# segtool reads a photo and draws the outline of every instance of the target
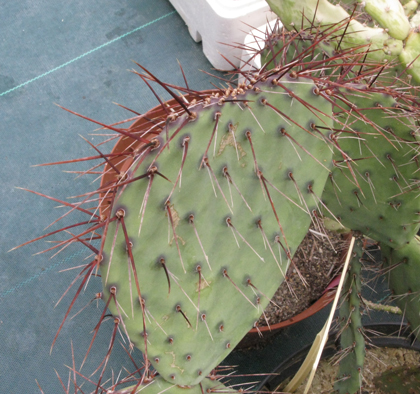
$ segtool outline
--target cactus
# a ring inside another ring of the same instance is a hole
[[[363,303],[361,297],[361,280],[362,260],[365,249],[363,243],[363,239],[357,239],[354,246],[353,253],[349,268],[346,274],[345,282],[341,294],[341,305],[339,310],[342,354],[339,354],[340,358],[340,365],[337,383],[336,381],[335,388],[340,394],[350,392],[357,392],[360,386],[362,378],[363,365],[365,356],[365,344],[361,316]]]
[[[396,248],[403,246],[412,239],[419,229],[418,220],[419,205],[415,198],[419,177],[416,171],[418,167],[417,146],[416,117],[411,115],[416,112],[417,103],[400,103],[384,90],[380,92],[371,92],[367,95],[354,95],[349,91],[340,90],[347,100],[339,104],[344,111],[334,118],[338,148],[333,156],[334,167],[322,196],[323,200],[335,217],[339,219],[343,226],[359,231],[372,238]],[[304,54],[312,51],[314,57],[327,56],[332,59],[336,56],[328,40],[329,36],[321,32],[315,33],[309,29],[299,33],[301,37],[299,53]],[[294,33],[275,32],[267,38],[266,46],[262,53],[264,68],[270,70],[275,68],[285,48],[289,56],[294,53],[283,41]],[[353,112],[355,117],[350,124],[346,124],[346,117]],[[324,68],[322,72],[324,77],[333,71]],[[343,138],[346,134],[353,137]],[[360,89],[367,88],[360,85]],[[290,62],[295,59],[289,58]]]
[[[407,319],[416,338],[420,335],[420,315],[419,311],[420,297],[420,283],[419,279],[420,265],[420,239],[417,235],[411,242],[399,249],[394,249],[386,246],[382,246],[382,253],[386,272],[389,272],[389,285],[397,304],[400,308]]]
[[[186,386],[195,394],[210,382],[204,380],[253,326],[282,280],[289,262],[312,222],[321,233],[320,215],[327,215],[353,230],[359,231],[393,248],[395,257],[400,247],[411,240],[419,227],[420,199],[412,199],[417,183],[417,100],[410,90],[384,86],[378,77],[392,67],[380,62],[393,54],[366,53],[366,31],[361,36],[353,23],[338,23],[326,18],[329,26],[322,30],[310,26],[297,33],[281,34],[275,46],[264,50],[265,66],[253,74],[238,72],[248,83],[211,92],[199,92],[163,83],[145,69],[139,74],[148,86],[154,81],[175,98],[142,116],[129,128],[98,124],[122,136],[113,152],[96,156],[89,159],[102,159],[105,167],[100,188],[82,197],[81,202],[63,204],[89,215],[90,220],[57,230],[36,239],[84,226],[77,234],[53,246],[51,250],[79,241],[93,251],[94,257],[76,277],[81,280],[75,298],[99,268],[104,289],[100,296],[105,304],[101,319],[93,334],[92,343],[109,308],[114,318],[114,329],[97,387],[101,387],[104,374],[118,330],[124,332],[132,345],[140,348],[144,356],[144,373],[137,386],[122,390],[157,392],[153,387],[174,392]],[[359,270],[354,262],[346,292],[350,307],[344,302],[342,315],[351,320],[343,332],[357,339],[356,366],[347,360],[346,369],[359,368],[362,356],[357,307],[359,283],[352,280]],[[375,37],[370,48],[397,45],[408,42],[403,28],[389,34],[372,27]],[[359,375],[353,374],[356,378],[340,384],[340,392],[354,392]],[[331,15],[329,2],[316,2],[318,15]],[[342,36],[340,51],[330,45],[336,35]],[[90,241],[100,237],[100,247],[94,247]],[[100,201],[94,212],[89,208],[92,201]],[[71,303],[62,325],[69,315],[75,299]],[[151,373],[151,365],[159,373],[158,377]],[[281,7],[291,7],[285,0]],[[182,95],[173,93],[175,87]]]
[[[145,359],[145,378],[150,377],[151,365],[172,385],[191,386],[199,384],[235,346],[255,323],[284,277],[289,262],[312,222],[319,232],[323,231],[317,212],[322,191],[332,164],[332,151],[328,137],[333,124],[333,107],[327,96],[321,94],[313,78],[287,71],[291,67],[286,63],[283,69],[274,74],[269,71],[254,76],[247,86],[208,93],[191,91],[167,104],[142,116],[129,130],[102,125],[121,134],[121,150],[99,155],[106,163],[101,188],[84,196],[81,203],[65,205],[93,216],[89,222],[76,224],[72,228],[85,224],[87,228],[50,249],[54,249],[78,240],[96,254],[77,277],[83,279],[76,293],[75,299],[97,268],[101,269],[105,307],[100,322],[94,331],[92,343],[109,308],[114,317],[114,328],[109,351],[104,360],[98,386],[99,387],[119,329],[126,334],[132,344],[142,349]],[[99,213],[81,207],[89,203],[95,195],[99,196]],[[140,74],[146,82],[155,81],[170,91],[170,87],[149,74]],[[100,248],[93,247],[88,240],[96,237],[102,231]],[[67,227],[36,239],[71,229]],[[73,300],[62,324],[67,318],[73,305]]]
[[[356,94],[347,96],[348,102],[342,104],[343,113],[336,117],[334,128],[341,137],[347,133],[356,137],[339,139],[339,149],[335,151],[333,170],[327,183],[322,198],[329,210],[328,214],[350,229],[357,231],[380,242],[386,266],[385,272],[389,271],[391,288],[401,309],[406,312],[414,333],[418,335],[420,309],[418,299],[418,284],[416,278],[416,263],[419,259],[418,240],[414,238],[419,228],[418,217],[420,209],[417,197],[418,181],[418,141],[417,128],[418,116],[417,89],[409,82],[420,83],[419,38],[419,20],[418,4],[407,2],[404,6],[395,0],[359,2],[364,12],[360,12],[351,4],[332,4],[325,0],[299,2],[267,0],[292,35],[297,25],[309,28],[318,27],[317,34],[307,35],[307,48],[311,48],[319,31],[332,30],[336,31],[336,38],[321,46],[315,45],[319,53],[330,59],[354,46],[356,50],[369,47],[370,51],[365,57],[382,63],[385,72],[373,81],[381,83],[404,86],[406,97],[411,95],[410,105],[386,94],[378,93],[361,96]],[[360,367],[360,359],[345,358],[342,370],[353,369],[355,379],[341,380],[338,386],[340,392],[354,393],[358,391],[357,372]],[[266,47],[264,60],[269,67],[279,55],[278,47],[270,43]],[[356,120],[345,122],[349,113],[357,113]],[[359,336],[360,344],[355,347],[363,348],[363,337]],[[404,76],[405,71],[412,77],[412,82]],[[347,339],[343,336],[342,341],[345,349]]]

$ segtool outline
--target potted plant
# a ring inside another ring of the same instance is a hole
[[[353,36],[346,33],[347,20],[320,28],[313,17],[312,25],[293,32],[283,31],[275,48],[269,39],[263,54],[267,61],[259,71],[242,73],[246,83],[217,90],[201,92],[164,83],[142,67],[141,77],[147,84],[156,83],[174,98],[143,115],[129,128],[100,124],[120,137],[112,153],[103,153],[95,146],[104,167],[101,185],[78,202],[66,205],[87,215],[85,221],[42,236],[71,231],[71,235],[51,249],[79,241],[95,255],[76,277],[82,280],[74,298],[100,269],[102,279],[104,308],[101,319],[93,334],[93,342],[103,319],[110,310],[114,320],[114,328],[108,352],[101,365],[97,391],[103,388],[103,377],[118,331],[124,332],[131,345],[141,349],[144,357],[141,378],[129,376],[111,385],[109,392],[199,392],[220,390],[222,386],[211,372],[255,324],[285,274],[293,255],[312,223],[320,233],[325,233],[321,216],[330,216],[340,224],[379,241],[388,260],[394,290],[405,298],[400,298],[414,331],[418,329],[418,304],[415,300],[418,284],[411,274],[417,272],[419,241],[414,237],[418,229],[419,201],[413,198],[418,187],[417,162],[417,133],[418,101],[415,87],[401,77],[390,86],[383,81],[389,66],[371,57],[368,45],[341,48],[342,40]],[[342,312],[343,337],[347,337],[349,357],[343,368],[351,378],[342,381],[340,392],[354,391],[358,383],[364,346],[360,323],[358,266],[355,262],[347,275]],[[91,239],[100,239],[99,248],[92,245]],[[357,253],[363,250],[364,242],[360,240]],[[63,321],[69,316],[73,300]]]

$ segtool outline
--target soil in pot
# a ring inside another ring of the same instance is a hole
[[[258,326],[263,326],[272,325],[289,319],[304,311],[312,304],[319,299],[339,271],[342,263],[342,251],[345,246],[342,236],[334,232],[327,231],[328,238],[317,233],[311,228],[299,247],[296,252],[292,263],[287,271],[286,278],[278,289],[272,299],[273,303],[269,304],[260,318],[258,322]]]
[[[419,368],[420,370],[420,352],[411,349],[380,347],[378,348],[372,348],[367,350],[363,375],[364,380],[362,394],[368,394],[411,393],[413,394],[420,393]],[[333,386],[338,374],[338,365],[334,365],[335,357],[331,359],[321,360],[309,391],[310,394],[327,394],[335,392]],[[306,386],[306,380],[298,389],[295,394],[303,394]],[[402,389],[396,392],[392,384],[399,385],[398,380],[402,381]],[[276,392],[281,392],[283,387],[287,385],[288,381],[284,381],[281,386],[276,389]]]

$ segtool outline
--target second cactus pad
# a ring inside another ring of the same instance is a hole
[[[228,354],[255,323],[282,281],[291,258],[307,232],[321,195],[331,164],[332,152],[325,136],[315,128],[318,124],[328,131],[332,125],[332,104],[317,92],[310,78],[284,76],[279,81],[272,77],[220,96],[216,94],[185,104],[188,108],[154,120],[150,129],[161,131],[132,164],[126,175],[120,173],[123,193],[116,198],[112,211],[113,220],[107,231],[105,254],[101,267],[105,298],[113,315],[121,320],[123,328],[132,342],[142,350],[164,379],[177,385],[196,385]],[[125,179],[134,179],[139,181],[127,183]]]
[[[419,228],[418,217],[420,209],[420,199],[416,198],[419,178],[417,153],[418,145],[415,118],[409,108],[405,109],[399,106],[393,97],[379,91],[363,96],[349,91],[343,92],[351,107],[344,107],[349,111],[343,112],[340,123],[336,122],[336,141],[338,148],[334,157],[335,165],[330,179],[327,183],[323,198],[328,207],[344,226],[361,232],[372,238],[395,248],[400,247],[412,239]],[[348,122],[349,112],[357,112],[356,118]]]

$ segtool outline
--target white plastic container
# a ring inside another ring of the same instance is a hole
[[[251,71],[260,69],[262,67],[261,60],[261,56],[255,54],[259,51],[264,47],[265,40],[267,32],[272,32],[277,30],[282,27],[280,20],[275,19],[270,22],[250,31],[250,33],[245,36],[244,40],[243,49],[241,54],[240,69],[243,71]],[[239,77],[238,83],[244,82],[244,77]]]
[[[242,47],[246,35],[253,29],[265,24],[275,18],[275,14],[271,12],[268,5],[265,0],[170,0],[170,1],[187,25],[192,38],[197,42],[202,41],[203,49],[204,54],[215,68],[221,70],[229,70],[240,66],[240,60],[242,52]],[[223,60],[224,55],[229,61]]]

